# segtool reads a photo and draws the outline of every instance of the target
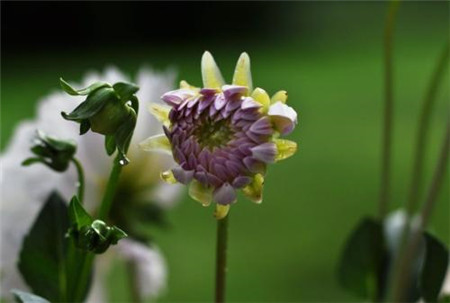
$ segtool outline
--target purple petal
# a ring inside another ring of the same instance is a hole
[[[204,95],[205,96],[209,96],[213,95],[217,93],[217,90],[213,88],[203,88],[200,90],[200,94]]]
[[[265,171],[265,164],[262,162],[257,160],[250,156],[249,156],[245,158],[244,157],[243,162],[249,171],[255,173],[264,173]]]
[[[214,106],[216,110],[220,110],[221,109],[225,106],[227,101],[224,96],[223,94],[218,94],[220,95],[217,95],[214,102]]]
[[[273,163],[275,160],[276,152],[277,154],[277,149],[275,144],[271,142],[267,142],[269,143],[264,143],[260,145],[258,145],[252,148],[251,149],[253,157],[263,162],[268,163]]]
[[[244,99],[241,105],[242,110],[243,109],[256,108],[260,108],[262,105],[254,100],[253,98],[249,97],[248,97]]]
[[[276,130],[280,132],[283,135],[288,134],[293,131],[294,128],[297,123],[297,114],[294,109],[281,102],[277,102],[270,106],[268,113],[271,119]]]
[[[228,183],[224,183],[221,187],[215,190],[213,194],[213,199],[216,203],[224,205],[230,204],[236,201],[236,192],[234,188]]]
[[[208,179],[208,183],[216,187],[221,185],[223,182],[218,178],[212,174],[208,172],[206,174]]]
[[[175,167],[177,168],[172,169],[173,174],[176,180],[181,183],[184,184],[189,184],[192,179],[194,175],[194,171],[192,170],[188,170],[190,171],[185,170],[180,167]]]
[[[251,183],[252,179],[250,177],[246,176],[239,176],[233,181],[232,186],[235,188],[241,188]]]
[[[248,88],[244,86],[230,85],[224,85],[222,88],[224,96],[228,99],[229,98],[237,94],[242,95],[247,93],[248,92]]]
[[[261,118],[252,124],[249,130],[254,133],[256,134],[263,135],[271,135],[273,131],[271,127],[270,119],[266,116]]]
[[[170,91],[164,94],[161,98],[161,99],[169,105],[172,106],[180,105],[183,101],[190,97],[194,96],[195,94],[196,93],[191,90],[187,89],[177,89],[179,90]]]

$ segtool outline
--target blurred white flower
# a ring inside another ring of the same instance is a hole
[[[76,170],[72,167],[63,174],[55,173],[43,165],[38,164],[23,168],[20,163],[30,155],[30,145],[37,129],[53,136],[74,139],[79,144],[76,156],[83,164],[85,171],[85,206],[92,211],[97,207],[109,174],[112,162],[112,158],[106,156],[104,149],[104,137],[90,132],[82,136],[78,135],[80,125],[63,119],[60,115],[61,111],[69,112],[81,102],[83,98],[78,101],[62,92],[55,92],[39,101],[36,118],[19,124],[5,150],[0,156],[1,169],[0,240],[1,255],[0,272],[1,282],[0,297],[8,297],[10,288],[27,289],[16,266],[23,238],[28,232],[44,202],[52,190],[57,190],[68,200],[76,191],[75,185],[77,180]],[[140,102],[140,110],[136,127],[129,151],[130,164],[124,168],[121,181],[124,187],[132,186],[131,192],[142,200],[157,203],[160,208],[166,209],[173,206],[180,191],[181,187],[166,184],[159,181],[159,171],[172,165],[170,157],[162,155],[145,155],[137,148],[137,144],[145,138],[160,132],[160,125],[148,114],[147,107],[150,102],[158,102],[163,93],[172,89],[175,76],[173,72],[158,73],[144,67],[138,74],[134,82],[141,88],[137,94]],[[164,288],[166,276],[165,263],[158,250],[129,239],[121,244],[117,252],[124,258],[136,262],[140,269],[137,278],[151,278],[151,289],[140,287],[143,296],[156,296],[160,290]],[[108,68],[104,74],[89,73],[77,87],[84,87],[93,82],[101,80],[112,83],[131,80],[115,68]],[[97,272],[90,298],[92,302],[102,302],[103,293],[102,279],[108,267],[96,264]]]

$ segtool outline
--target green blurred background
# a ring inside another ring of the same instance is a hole
[[[58,88],[58,77],[62,75],[67,79],[79,80],[87,70],[101,70],[111,64],[133,75],[143,63],[158,69],[176,67],[180,78],[200,85],[200,58],[205,48],[213,53],[225,77],[230,79],[236,60],[243,50],[251,55],[254,84],[272,93],[280,89],[288,90],[290,103],[299,113],[299,125],[289,139],[299,142],[299,152],[293,157],[270,168],[265,184],[265,199],[262,205],[256,205],[242,198],[231,210],[230,228],[228,293],[228,301],[322,301],[354,301],[358,299],[340,289],[336,279],[336,266],[344,240],[362,216],[376,214],[379,189],[383,98],[383,31],[387,2],[286,2],[138,3],[110,2],[56,4],[2,3],[1,145],[4,149],[16,125],[23,119],[33,117],[38,99]],[[389,209],[394,210],[404,203],[410,180],[414,139],[420,107],[429,79],[449,33],[449,2],[406,2],[401,4],[395,32],[395,69],[392,197]],[[160,302],[195,301],[210,301],[213,295],[215,247],[215,222],[210,209],[200,207],[186,196],[178,207],[168,215],[173,227],[166,231],[154,230],[155,238],[167,258],[170,271],[168,292],[161,298]],[[428,185],[442,139],[445,120],[448,115],[449,87],[443,84],[434,110],[426,160],[426,186]],[[442,240],[450,244],[448,172],[429,228]],[[111,276],[111,301],[127,301],[128,297],[123,265],[118,262]]]

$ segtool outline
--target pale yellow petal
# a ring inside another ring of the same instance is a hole
[[[297,143],[289,140],[281,139],[275,139],[274,142],[276,146],[277,150],[277,155],[276,153],[275,160],[278,161],[283,160],[290,157],[291,156],[297,151]]]
[[[279,101],[283,103],[286,103],[287,101],[288,95],[286,91],[285,90],[281,90],[274,94],[271,99],[271,104],[273,104]]]
[[[197,92],[201,89],[200,88],[190,85],[187,81],[183,80],[181,81],[180,82],[180,88],[183,89],[189,89],[194,91]]]
[[[243,52],[240,56],[237,62],[234,73],[233,80],[232,84],[240,86],[244,86],[248,87],[248,91],[251,92],[252,90],[252,80],[250,63],[250,59],[247,53]]]
[[[201,63],[201,67],[203,84],[205,88],[213,88],[220,89],[225,83],[222,76],[220,71],[212,55],[207,51],[205,51],[202,57]]]
[[[270,105],[270,100],[269,96],[265,90],[261,88],[256,88],[253,92],[251,96],[254,100],[262,105],[261,109],[263,113],[267,113]]]
[[[229,211],[230,205],[228,205],[216,204],[216,208],[214,214],[215,218],[219,220],[225,218],[227,215]]]
[[[253,181],[242,189],[243,192],[246,196],[248,198],[252,201],[258,204],[262,202],[262,192],[264,183],[264,179],[263,175],[259,174],[256,174],[253,179]]]
[[[173,172],[170,170],[166,171],[165,171],[160,174],[161,179],[165,182],[169,184],[174,184],[178,182],[174,176]]]
[[[209,206],[212,200],[212,192],[213,192],[212,188],[205,186],[199,182],[197,180],[193,179],[189,187],[189,195],[195,200],[199,202],[204,206]]]
[[[156,151],[165,153],[171,155],[172,153],[170,141],[168,139],[164,134],[159,134],[161,135],[157,135],[150,137],[139,143],[139,146],[142,150],[147,151]]]
[[[153,103],[149,105],[149,110],[152,115],[165,126],[168,127],[170,126],[169,113],[171,109],[170,107],[159,104]]]

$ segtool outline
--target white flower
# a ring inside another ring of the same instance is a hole
[[[72,167],[63,174],[55,173],[43,165],[21,166],[21,162],[31,155],[29,149],[36,130],[39,129],[53,136],[75,139],[78,145],[76,156],[83,164],[85,171],[85,205],[90,211],[97,207],[110,171],[113,158],[105,156],[103,136],[90,132],[82,136],[78,135],[79,125],[61,118],[61,111],[69,112],[81,102],[83,98],[78,101],[62,92],[55,92],[44,98],[39,103],[36,118],[19,124],[16,129],[7,148],[0,156],[1,169],[0,240],[1,255],[0,272],[1,281],[0,296],[8,297],[11,288],[27,289],[16,266],[23,237],[27,234],[39,211],[51,191],[56,189],[68,200],[76,191],[75,185],[77,180],[76,170]],[[132,177],[134,184],[148,190],[135,193],[153,201],[163,208],[170,208],[176,200],[181,188],[170,186],[159,180],[159,170],[172,166],[172,160],[165,155],[144,156],[136,145],[145,138],[160,132],[160,126],[147,112],[148,103],[158,101],[161,95],[172,88],[174,80],[174,72],[156,73],[145,67],[139,72],[135,81],[141,89],[137,94],[140,102],[140,110],[134,135],[129,150],[129,157],[132,162],[123,169],[122,181]],[[140,277],[151,277],[155,281],[150,292],[143,291],[142,295],[157,295],[160,288],[164,287],[166,278],[165,267],[162,257],[153,257],[159,254],[158,250],[152,249],[129,239],[122,244],[119,252],[128,251],[125,246],[129,245],[132,252],[138,245],[141,257],[126,253],[122,255],[138,262],[151,261],[154,266],[139,264],[141,269]],[[78,87],[83,87],[100,80],[112,83],[130,80],[115,68],[108,68],[103,75],[95,73],[89,73]],[[91,296],[94,301],[101,296],[102,289],[100,278],[105,273],[98,273]],[[105,268],[97,264],[97,268]]]

